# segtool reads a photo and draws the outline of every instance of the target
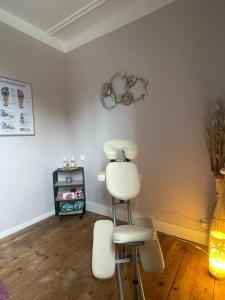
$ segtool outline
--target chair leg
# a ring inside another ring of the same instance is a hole
[[[145,300],[145,298],[142,283],[139,269],[137,255],[137,246],[132,246],[132,255],[133,273],[133,289],[134,287],[133,294],[133,299],[136,300]]]
[[[119,262],[117,265],[116,263],[116,267],[117,283],[119,296],[119,300],[123,300],[125,299],[124,296],[124,291],[123,287],[122,278],[120,266]],[[119,259],[119,253],[117,248],[116,253],[116,259]]]
[[[136,246],[132,246],[132,263],[133,279],[133,300],[138,300],[138,283],[137,266],[137,248]]]
[[[145,297],[143,287],[141,278],[140,273],[139,266],[137,263],[137,269],[138,281],[139,295],[139,299],[141,300],[145,300]]]

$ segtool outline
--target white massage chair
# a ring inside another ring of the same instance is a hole
[[[146,272],[161,272],[164,268],[164,261],[157,234],[153,227],[151,219],[147,218],[143,218],[137,219],[133,225],[131,213],[130,201],[138,196],[140,189],[140,176],[136,165],[131,160],[135,159],[137,155],[137,147],[133,142],[125,140],[113,140],[105,143],[103,147],[103,151],[109,162],[106,167],[106,171],[97,175],[98,181],[105,181],[107,189],[112,197],[112,215],[113,221],[109,220],[100,220],[96,222],[94,226],[93,241],[92,264],[92,271],[95,277],[101,279],[107,279],[112,277],[116,269],[117,277],[119,300],[124,300],[125,298],[120,265],[126,263],[132,263],[133,275],[133,287],[134,285],[133,299],[145,299],[139,269],[138,262],[140,261],[143,267]],[[121,204],[126,205],[127,213],[128,225],[123,225],[117,226],[116,217],[116,207]],[[123,254],[119,253],[118,244],[123,244],[132,248],[132,255],[127,257]]]

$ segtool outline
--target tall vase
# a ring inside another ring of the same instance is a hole
[[[220,279],[225,278],[225,208],[224,199],[225,181],[224,177],[215,177],[216,189],[216,202],[213,211],[211,221],[209,236],[209,270],[212,275],[216,278]]]

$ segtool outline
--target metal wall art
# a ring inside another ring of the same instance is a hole
[[[104,83],[101,89],[100,99],[103,105],[106,109],[110,110],[117,106],[120,103],[126,106],[144,99],[147,94],[148,81],[144,78],[133,75],[129,75],[123,71],[122,73],[116,72],[109,81]]]

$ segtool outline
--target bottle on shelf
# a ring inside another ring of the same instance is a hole
[[[75,162],[74,157],[72,157],[70,163],[70,168],[75,168],[76,166]]]
[[[65,156],[63,163],[63,168],[65,169],[69,169],[69,163],[66,157]]]

